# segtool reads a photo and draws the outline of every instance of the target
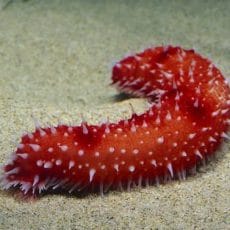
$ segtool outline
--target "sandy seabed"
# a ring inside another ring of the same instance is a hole
[[[230,58],[230,26],[230,1],[180,1],[162,1],[140,0],[133,1],[71,0],[32,0],[28,1],[14,0],[4,7],[7,1],[0,1],[0,163],[4,163],[7,158],[14,149],[23,131],[31,131],[35,128],[31,114],[43,123],[57,124],[59,120],[68,123],[80,123],[82,114],[89,123],[97,123],[108,116],[112,122],[131,115],[130,102],[138,113],[143,112],[146,108],[146,101],[142,99],[133,99],[119,100],[118,93],[110,85],[111,65],[126,54],[139,51],[146,47],[167,44],[179,45],[186,48],[194,48],[200,53],[212,59],[226,77],[230,76],[229,66]],[[72,196],[48,194],[32,202],[25,202],[4,191],[0,191],[0,229],[155,229],[228,229],[230,225],[230,144],[226,142],[219,152],[217,158],[205,167],[201,168],[197,174],[183,182],[176,181],[157,187],[153,186],[128,192],[110,192],[103,198],[95,194],[91,194],[83,198]]]

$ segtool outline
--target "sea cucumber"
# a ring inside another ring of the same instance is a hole
[[[78,126],[59,125],[55,127],[51,126],[44,128],[37,126],[34,132],[23,135],[19,144],[8,162],[4,165],[1,180],[1,188],[7,189],[16,187],[24,193],[38,194],[49,189],[63,189],[69,192],[79,191],[98,191],[102,194],[109,189],[128,189],[134,186],[143,186],[165,182],[171,179],[185,179],[186,175],[209,156],[213,155],[225,138],[229,139],[228,133],[230,122],[230,87],[218,69],[207,59],[202,57],[193,50],[186,50],[179,47],[167,46],[161,47],[149,48],[142,52],[125,58],[115,64],[112,70],[112,82],[120,91],[137,96],[145,97],[152,101],[151,107],[141,115],[133,114],[131,118],[114,123],[106,122],[99,125],[90,125],[85,122]]]

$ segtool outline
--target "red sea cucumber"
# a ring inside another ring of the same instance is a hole
[[[185,50],[179,47],[166,46],[146,49],[144,52],[124,58],[113,67],[112,76],[113,83],[121,91],[135,95],[146,97],[152,100],[151,108],[141,115],[133,114],[131,118],[114,123],[107,122],[100,125],[88,125],[85,121],[79,126],[58,125],[57,127],[36,128],[34,132],[23,135],[20,143],[8,162],[3,168],[1,183],[2,189],[8,189],[12,187],[17,187],[25,193],[38,194],[44,190],[61,188],[66,189],[70,192],[83,190],[104,192],[110,188],[129,188],[135,185],[144,185],[164,182],[171,178],[184,179],[187,173],[203,160],[216,151],[224,138],[229,138],[227,134],[230,122],[230,88],[220,71],[208,60],[191,50]]]

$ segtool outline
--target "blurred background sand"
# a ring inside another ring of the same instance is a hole
[[[116,89],[109,86],[112,64],[126,54],[139,51],[146,47],[164,44],[180,45],[186,48],[194,48],[203,55],[211,58],[222,71],[226,77],[230,76],[229,64],[230,60],[230,25],[230,1],[203,1],[199,0],[189,1],[165,1],[138,0],[134,1],[78,0],[31,0],[26,2],[15,0],[5,7],[6,1],[2,0],[0,14],[0,163],[3,163],[14,149],[23,131],[33,131],[34,125],[31,114],[43,124],[49,123],[56,124],[59,120],[68,123],[80,123],[81,113],[89,123],[97,123],[108,116],[112,122],[131,115],[130,102],[138,113],[143,112],[147,105],[144,99],[134,99],[118,100]],[[82,199],[72,196],[48,194],[32,203],[15,199],[10,193],[0,191],[0,229],[226,229],[230,227],[230,164],[229,143],[225,143],[216,160],[201,168],[196,176],[190,177],[183,183],[177,181],[162,186],[145,188],[128,192],[111,192],[103,198],[94,193]]]

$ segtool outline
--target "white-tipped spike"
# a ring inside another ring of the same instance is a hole
[[[199,103],[198,99],[196,99],[193,105],[194,105],[195,108],[198,108],[199,104]]]
[[[108,133],[106,134],[110,133],[110,128],[109,127],[110,121],[109,123],[109,119],[108,117],[105,123],[106,124],[105,133]]]
[[[83,134],[87,135],[89,132],[88,130],[85,122],[82,122],[82,128]]]
[[[101,197],[104,197],[104,185],[102,181],[100,183],[100,187],[99,185],[100,189],[100,193]]]
[[[176,102],[177,101],[180,99],[180,95],[178,91],[175,98]]]
[[[130,172],[134,172],[135,170],[135,166],[131,165],[132,166],[128,166],[130,167],[128,168]]]
[[[20,144],[17,145],[17,146],[18,149],[22,149],[26,146],[25,145],[20,143]]]
[[[177,88],[177,84],[174,78],[173,83],[173,89],[177,89],[178,87]]]
[[[52,162],[48,161],[46,162],[45,162],[43,167],[46,169],[49,169],[53,167],[53,166]]]
[[[54,190],[59,187],[61,187],[66,183],[67,183],[69,179],[67,178],[64,179],[59,182],[54,186],[51,188]],[[39,189],[40,189],[40,188],[39,187]]]
[[[130,64],[125,64],[124,66],[129,69],[133,68],[132,67],[132,65]]]
[[[168,120],[168,121],[172,119],[171,112],[170,114],[169,110],[166,116],[166,120]]]
[[[14,153],[14,151],[11,155],[10,159],[8,160],[6,164],[8,165],[12,165],[17,158],[17,154]]]
[[[210,136],[208,140],[210,141],[208,142],[217,142],[217,140],[211,136]]]
[[[68,192],[71,193],[78,188],[78,186],[82,183],[80,182],[72,186]]]
[[[229,111],[228,107],[227,109],[223,109],[221,110],[221,114],[224,114],[228,112]]]
[[[68,127],[67,131],[70,133],[74,132],[73,131],[73,127],[69,126],[71,127]]]
[[[147,128],[148,126],[146,122],[144,120],[142,126],[143,128]]]
[[[78,182],[78,183],[74,185],[70,188],[69,193],[71,193],[78,188],[81,184],[81,182]]]
[[[31,133],[26,134],[28,135],[29,139],[31,139],[31,141],[34,137],[35,136]]]
[[[20,185],[22,192],[23,190],[24,194],[27,194],[31,187],[31,183],[29,182],[21,182],[21,187]]]
[[[89,175],[89,179],[90,183],[91,183],[96,172],[96,171],[93,167],[91,170],[90,168]]]
[[[29,144],[29,146],[34,150],[32,151],[38,152],[40,149],[41,148],[40,145],[36,144]]]
[[[142,184],[142,180],[143,178],[141,174],[138,179],[138,188],[141,188]]]
[[[171,79],[173,76],[173,74],[162,70],[161,72],[167,79]]]
[[[226,139],[230,140],[230,137],[227,133],[223,132],[221,133],[221,137]]]
[[[157,167],[157,164],[155,159],[153,159],[152,161],[151,159],[151,164],[155,167]]]
[[[142,57],[135,55],[134,58],[136,61],[141,61],[142,59]]]
[[[195,156],[196,155],[201,159],[203,159],[203,157],[199,150],[196,150],[195,152]]]
[[[35,175],[34,178],[33,185],[31,186],[35,186],[39,181],[39,175]]]
[[[177,102],[176,101],[175,107],[175,111],[179,111],[179,106]]]
[[[186,180],[186,170],[182,170],[181,173],[182,180]]]
[[[5,180],[2,181],[0,185],[2,189],[7,190],[11,187],[15,187],[21,183],[19,181],[15,181],[9,182],[9,181],[5,179]]]
[[[38,192],[41,193],[44,189],[45,191],[46,187],[45,182],[40,182],[37,187],[38,187]]]
[[[20,168],[19,167],[15,167],[17,168],[14,168],[4,173],[7,175],[17,174],[19,172]]]
[[[115,148],[113,147],[109,147],[109,153],[114,153],[115,152]]]
[[[57,133],[57,129],[55,127],[51,126],[50,128],[51,132],[53,135]]]
[[[85,150],[82,149],[78,150],[78,154],[79,156],[83,156],[84,155],[84,151]]]
[[[155,124],[160,124],[161,120],[160,122],[160,118],[159,113],[157,117],[157,118],[155,122],[157,123]]]
[[[39,132],[41,137],[45,136],[46,134],[46,132],[40,128],[39,127]]]
[[[167,166],[167,168],[171,176],[172,179],[174,177],[173,168],[171,163],[168,163]]]
[[[132,123],[131,128],[131,132],[136,132],[136,127],[134,123]]]
[[[210,86],[213,85],[215,78],[214,78],[210,80],[209,81],[208,83]]]
[[[68,137],[69,136],[68,132],[65,132],[64,135],[64,137]]]
[[[73,166],[74,168],[75,162],[74,161],[70,161],[69,164],[69,168],[70,170]]]
[[[188,136],[189,139],[193,139],[196,135],[196,133],[190,133]]]
[[[105,128],[105,132],[106,134],[110,133],[110,130],[108,126]]]
[[[16,154],[16,155],[24,159],[27,159],[28,157],[28,153],[20,153]]]
[[[118,173],[119,169],[119,165],[118,164],[114,164],[114,168]]]
[[[191,66],[194,70],[196,63],[196,61],[194,60],[192,60],[191,65]]]
[[[205,132],[209,130],[209,128],[208,127],[204,127],[200,130],[203,132]]]
[[[160,144],[164,143],[164,137],[162,136],[158,138],[157,139],[157,143]]]
[[[67,145],[63,145],[58,147],[60,148],[62,152],[66,152],[68,150],[68,146]]]
[[[42,166],[44,162],[41,160],[37,160],[36,163],[37,166],[40,167]]]
[[[150,109],[148,114],[150,115],[148,116],[153,116],[153,111],[154,110]]]
[[[217,110],[211,113],[212,118],[213,117],[217,116],[218,115],[220,111],[218,110]]]
[[[157,63],[155,63],[159,68],[163,68],[165,66],[163,64],[155,62]]]
[[[187,157],[187,154],[184,150],[181,154],[181,156],[186,157]]]
[[[200,91],[200,87],[199,85],[196,89],[196,94],[200,94],[201,90]]]
[[[116,63],[114,67],[121,68],[122,65],[118,62],[119,63]]]
[[[49,147],[47,151],[50,153],[51,153],[55,150],[51,147]]]
[[[127,183],[127,191],[130,191],[131,187],[132,181],[130,178]]]

